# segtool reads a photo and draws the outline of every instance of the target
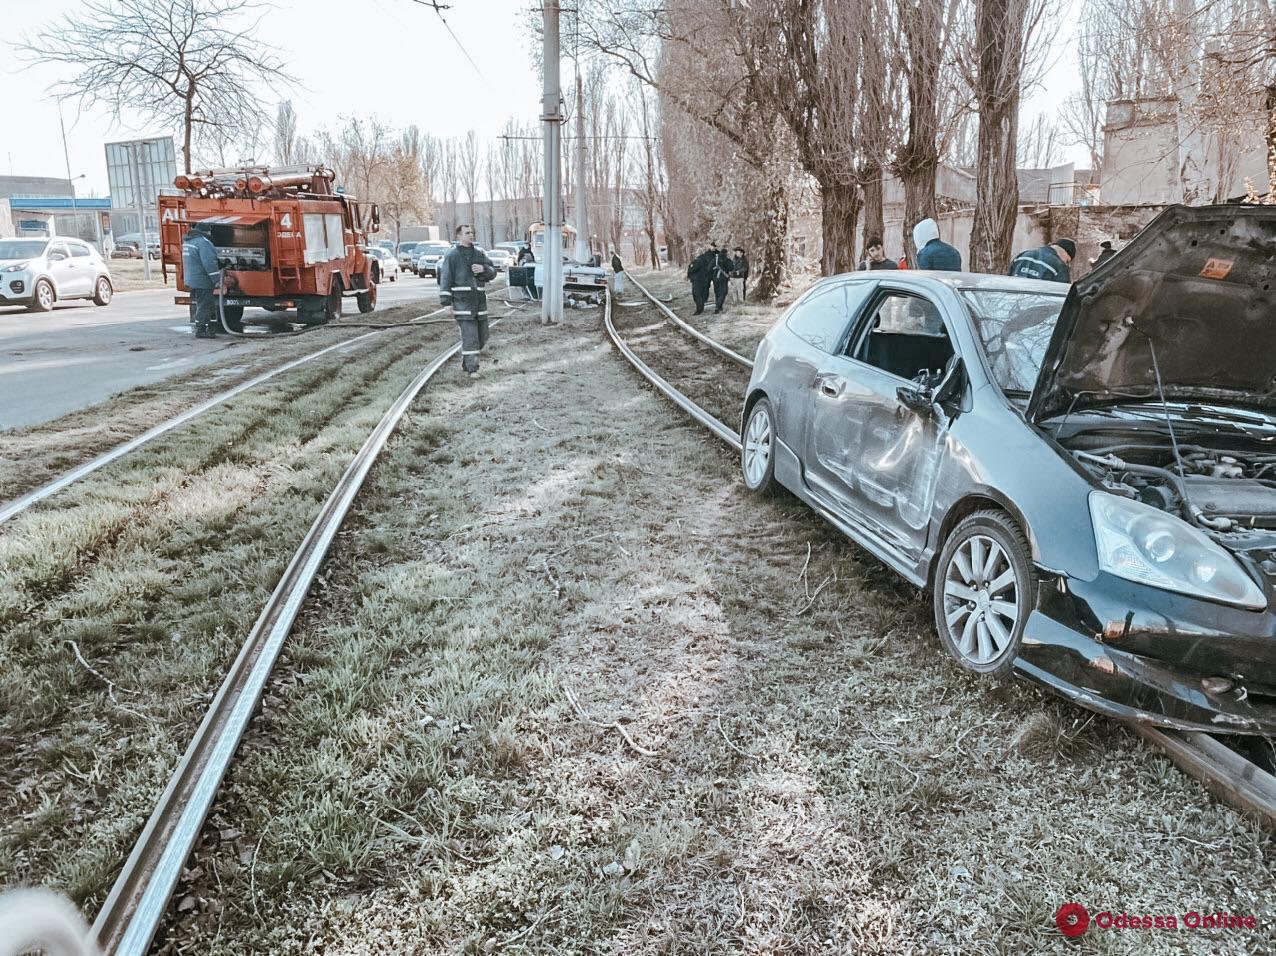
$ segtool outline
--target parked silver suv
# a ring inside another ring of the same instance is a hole
[[[50,312],[56,300],[90,298],[99,306],[105,306],[112,300],[113,288],[109,270],[97,251],[86,243],[73,238],[56,237],[51,238],[21,238],[0,240],[0,305],[22,305],[34,311]]]

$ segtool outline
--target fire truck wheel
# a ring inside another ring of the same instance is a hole
[[[335,280],[332,289],[326,300],[323,315],[323,323],[334,321],[340,318],[342,314],[343,298],[340,284]]]
[[[239,333],[243,331],[243,324],[242,319],[244,308],[243,306],[227,306],[224,311],[225,323],[228,329],[233,332]]]
[[[356,299],[359,312],[362,314],[371,313],[375,308],[377,300],[377,286],[374,284],[366,291],[357,294]]]

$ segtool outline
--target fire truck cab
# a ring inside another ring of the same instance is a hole
[[[376,258],[364,252],[368,234],[380,230],[377,205],[358,201],[333,189],[335,173],[326,167],[308,165],[279,168],[255,167],[210,170],[176,177],[174,185],[182,194],[159,197],[161,255],[166,282],[172,265],[179,290],[186,290],[182,273],[182,240],[193,222],[210,224],[211,237],[223,275],[222,305],[227,326],[241,332],[244,308],[257,307],[272,311],[295,309],[300,323],[319,326],[340,316],[345,297],[355,297],[360,313],[375,309],[380,267]],[[178,295],[175,302],[189,303],[189,295]]]

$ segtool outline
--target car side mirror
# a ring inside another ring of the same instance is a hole
[[[49,261],[56,262],[65,260],[67,256],[61,253],[54,252],[49,255]]]
[[[940,378],[933,386],[927,387],[913,385],[897,387],[896,397],[905,407],[920,413],[932,412],[936,406],[946,405],[958,400],[965,385],[964,361],[958,356],[954,355],[949,360]]]

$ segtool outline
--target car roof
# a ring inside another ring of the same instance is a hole
[[[1019,277],[966,272],[910,270],[879,270],[842,273],[824,280],[820,284],[835,279],[851,279],[861,281],[887,278],[891,281],[932,288],[938,285],[946,286],[956,291],[1011,291],[1066,295],[1069,286],[1062,283]]]

